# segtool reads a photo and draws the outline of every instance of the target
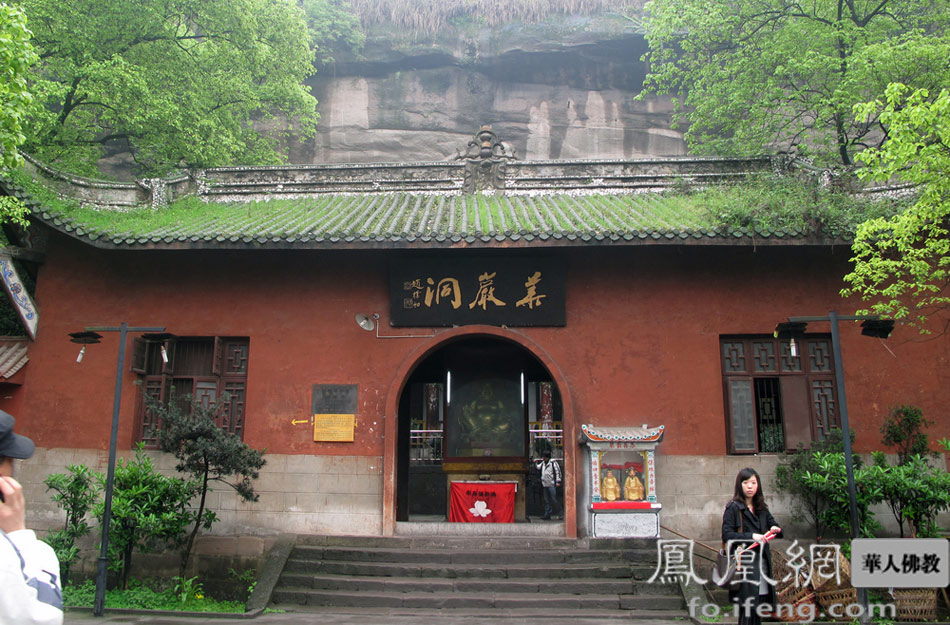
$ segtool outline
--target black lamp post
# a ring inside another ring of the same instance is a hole
[[[807,324],[811,322],[830,322],[832,339],[832,346],[841,426],[848,494],[851,531],[852,538],[860,538],[860,529],[857,505],[857,497],[854,476],[852,450],[843,372],[839,331],[839,321],[862,321],[862,335],[885,339],[892,333],[895,322],[890,319],[883,319],[875,315],[839,315],[832,310],[827,316],[808,316],[788,317],[787,322],[779,323],[774,333],[777,338],[787,338],[794,343],[795,338],[804,334]],[[868,597],[866,588],[859,588],[858,593],[859,604],[864,608],[862,613],[867,620]]]
[[[97,565],[96,588],[93,611],[93,616],[103,617],[107,575],[109,530],[111,519],[111,512],[119,417],[128,332],[145,333],[164,333],[165,327],[129,327],[124,321],[119,327],[87,327],[84,332],[71,333],[71,341],[84,345],[76,362],[81,362],[87,344],[99,343],[101,338],[100,332],[119,332],[119,342],[111,433],[102,525],[100,554]]]

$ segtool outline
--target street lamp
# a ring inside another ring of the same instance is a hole
[[[98,332],[119,332],[119,341],[112,423],[102,526],[100,555],[98,561],[93,615],[99,617],[103,616],[104,610],[107,575],[109,528],[111,521],[111,512],[119,417],[127,338],[128,332],[143,333],[164,333],[165,327],[129,327],[124,321],[119,327],[86,327],[83,332],[70,333],[71,341],[83,345],[76,362],[81,362],[87,344],[99,343],[101,336]]]
[[[839,332],[839,321],[862,321],[862,335],[885,339],[891,334],[895,324],[894,320],[881,318],[876,315],[839,315],[832,310],[827,316],[808,316],[788,317],[787,322],[779,323],[774,332],[775,338],[787,338],[793,346],[795,338],[803,335],[807,324],[811,322],[829,322],[831,327],[832,345],[841,426],[848,494],[851,531],[852,538],[860,538],[860,530],[857,506],[857,497],[854,479],[852,450],[843,372]],[[866,588],[858,588],[858,600],[863,609],[862,613],[867,620],[868,597]]]

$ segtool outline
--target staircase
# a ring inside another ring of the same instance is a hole
[[[453,616],[525,618],[630,618],[664,620],[682,619],[688,615],[678,584],[646,583],[656,570],[656,541],[641,539],[584,539],[524,537],[400,537],[394,538],[299,536],[272,594],[272,606],[290,611],[351,612],[375,612],[390,615],[436,615],[450,610]]]

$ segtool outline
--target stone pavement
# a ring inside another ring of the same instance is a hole
[[[66,614],[65,625],[123,624],[174,625],[223,625],[243,623],[250,625],[486,625],[507,625],[513,623],[553,625],[618,625],[635,622],[639,625],[675,625],[672,620],[638,618],[632,615],[625,619],[605,614],[602,618],[594,615],[582,618],[565,618],[549,611],[520,612],[514,611],[489,617],[479,616],[477,612],[462,610],[436,610],[420,612],[366,608],[345,610],[336,608],[331,611],[309,611],[261,614],[252,618],[236,615],[232,618],[223,618],[219,615],[209,616],[184,616],[167,614],[119,613],[107,610],[103,617],[95,618],[90,611],[70,611]],[[683,618],[679,623],[685,624],[689,621]]]

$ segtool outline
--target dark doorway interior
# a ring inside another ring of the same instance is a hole
[[[443,461],[447,453],[477,460],[514,457],[522,459],[539,458],[546,449],[557,459],[563,460],[561,433],[561,401],[550,375],[536,358],[517,344],[492,337],[478,336],[455,341],[427,357],[411,374],[400,399],[397,474],[397,520],[444,520],[446,513],[446,476],[443,470]],[[525,505],[528,517],[543,515],[543,505],[538,477],[532,463],[526,479]],[[472,430],[472,410],[488,417],[480,420],[480,429]]]

